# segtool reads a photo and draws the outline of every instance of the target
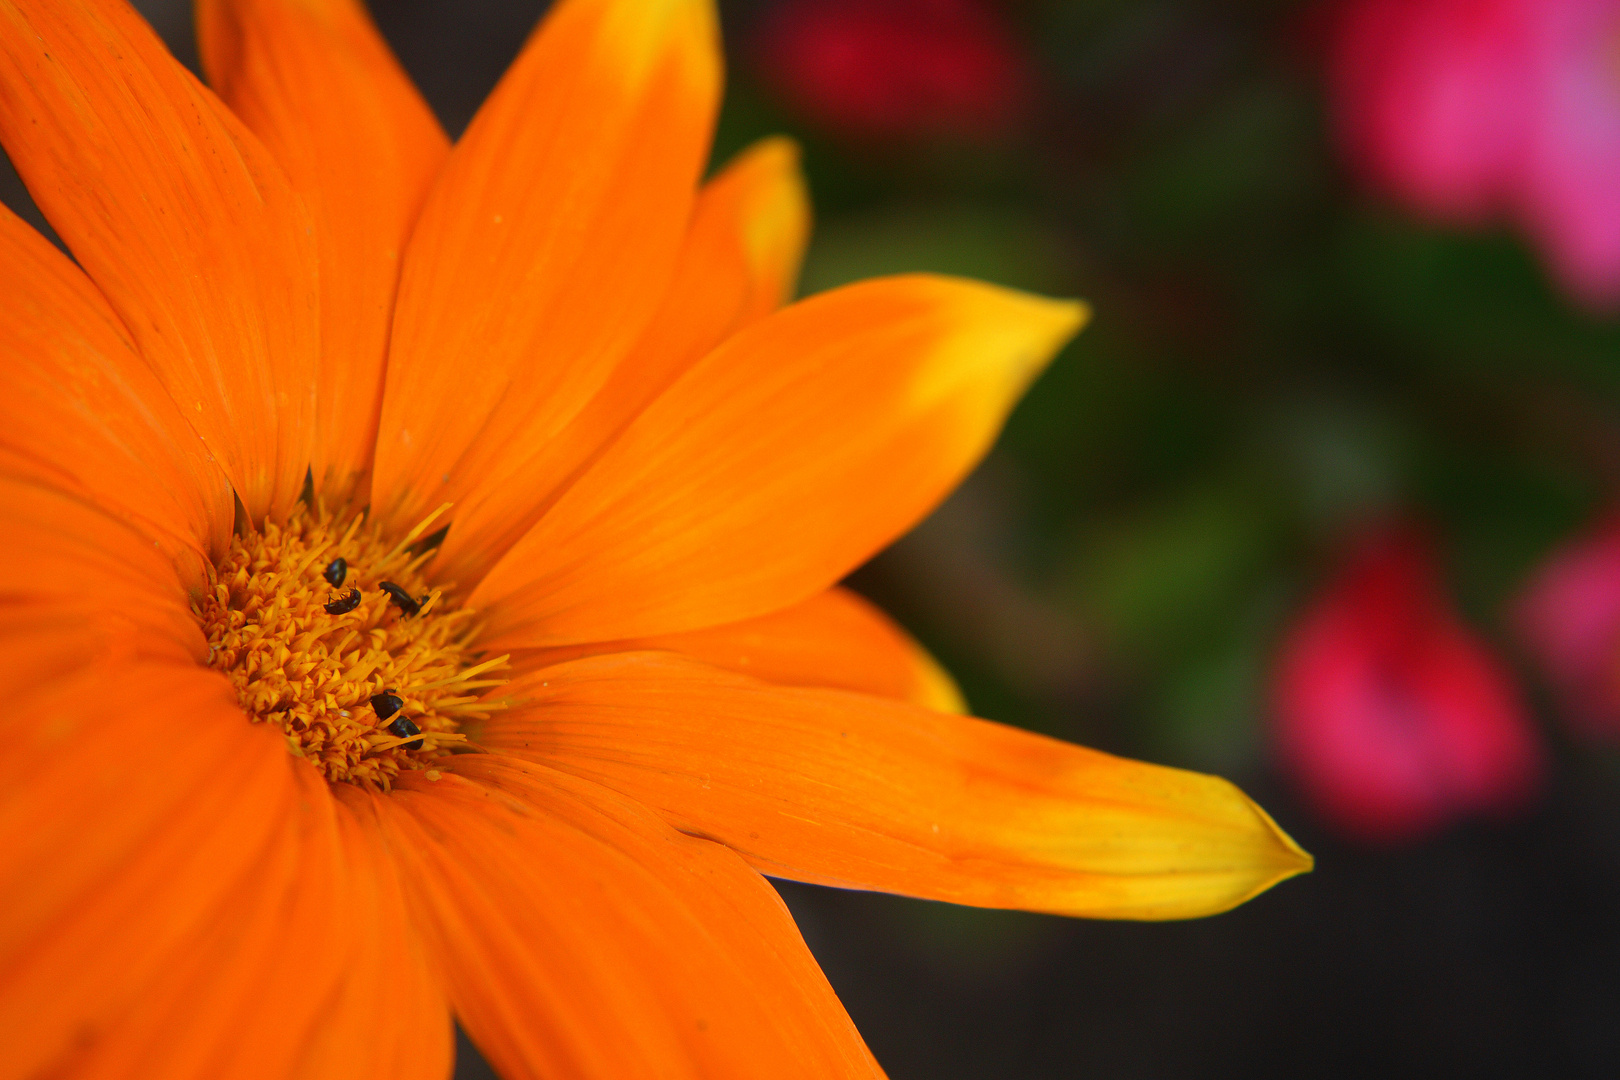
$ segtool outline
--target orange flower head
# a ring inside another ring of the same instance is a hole
[[[0,140],[71,259],[8,211],[0,218],[0,598],[0,836],[0,1076],[445,1077],[455,1017],[505,1077],[873,1077],[881,1074],[764,876],[1075,915],[1162,920],[1220,912],[1309,867],[1309,859],[1245,795],[1221,779],[1131,762],[967,716],[950,678],[892,621],[836,582],[926,514],[981,457],[1026,385],[1085,319],[1083,306],[930,274],[867,281],[789,304],[809,217],[793,145],[767,139],[703,178],[721,80],[713,0],[560,0],[453,148],[356,0],[198,0],[205,88],[178,65],[124,0],[0,0]]]

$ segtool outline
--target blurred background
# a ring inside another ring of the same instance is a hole
[[[740,0],[722,5],[731,75],[715,160],[775,131],[800,139],[819,220],[802,281],[806,294],[879,273],[933,269],[1093,302],[1096,319],[1034,387],[986,463],[935,516],[851,579],[924,641],[958,677],[976,713],[1119,753],[1224,775],[1240,783],[1318,858],[1318,869],[1227,915],[1180,925],[1082,922],[782,884],[782,892],[859,1027],[892,1078],[1613,1077],[1620,1072],[1620,529],[1610,507],[1620,464],[1620,0]],[[451,133],[463,128],[544,8],[542,0],[372,0],[375,17]],[[185,2],[139,0],[180,58],[196,65]],[[457,1077],[492,1076],[464,1043]],[[3,176],[0,195],[27,208],[15,176]]]

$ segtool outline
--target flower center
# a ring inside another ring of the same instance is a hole
[[[469,644],[476,631],[474,613],[446,600],[444,588],[427,585],[421,568],[433,553],[412,548],[432,519],[392,543],[361,511],[339,516],[301,502],[283,526],[266,522],[263,531],[237,535],[217,568],[214,592],[192,605],[210,647],[208,664],[228,674],[249,720],[280,726],[292,753],[309,759],[332,781],[346,781],[386,792],[401,769],[429,769],[437,758],[467,744],[458,728],[464,721],[486,718],[506,703],[486,699],[483,692],[502,683],[508,656],[481,660]]]

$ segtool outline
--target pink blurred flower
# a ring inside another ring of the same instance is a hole
[[[1591,531],[1567,544],[1551,556],[1532,579],[1519,604],[1517,621],[1523,640],[1548,673],[1562,695],[1571,719],[1588,734],[1614,739],[1620,736],[1620,511]]]
[[[1523,703],[1511,679],[1479,638],[1462,623],[1444,595],[1430,545],[1414,531],[1386,530],[1363,545],[1303,614],[1284,642],[1274,684],[1275,739],[1280,763],[1327,823],[1359,840],[1390,843],[1416,839],[1476,813],[1501,816],[1523,807],[1539,785],[1544,763]]]
[[[1510,219],[1530,234],[1561,285],[1583,304],[1606,311],[1620,307],[1620,0],[1349,0],[1335,42],[1332,74],[1336,117],[1342,143],[1352,162],[1374,182],[1432,216],[1462,224]]]
[[[754,44],[762,77],[810,120],[838,134],[864,140],[948,136],[988,137],[1021,125],[1033,96],[1028,63],[1017,41],[995,12],[979,0],[782,0],[761,20]]]

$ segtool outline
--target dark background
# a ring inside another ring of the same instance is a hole
[[[854,138],[791,108],[754,58],[762,3],[725,5],[730,80],[717,157],[775,130],[801,138],[819,217],[804,290],[896,270],[939,269],[1094,302],[1098,318],[1034,388],[986,465],[928,522],[853,580],[904,622],[957,673],[977,713],[1137,757],[1222,773],[1239,782],[1317,856],[1319,869],[1225,916],[1176,925],[1084,922],[786,885],[781,889],[844,1002],[892,1078],[1609,1077],[1620,1075],[1620,765],[1612,749],[1571,743],[1505,631],[1504,609],[1540,557],[1599,507],[1620,466],[1620,330],[1570,309],[1547,287],[1532,255],[1509,234],[1457,234],[1425,226],[1355,187],[1328,144],[1321,87],[1321,9],[1282,0],[1032,0],[998,6],[1029,69],[1034,102],[1020,124],[996,134],[908,143]],[[1444,537],[1449,583],[1467,616],[1520,672],[1555,760],[1546,796],[1516,821],[1464,824],[1423,843],[1376,850],[1341,841],[1309,815],[1266,754],[1265,678],[1278,635],[1358,521],[1415,509]],[[545,6],[528,0],[375,0],[376,18],[450,131],[460,132]],[[184,61],[195,63],[184,2],[138,3]],[[465,1044],[458,1077],[491,1075]],[[5,175],[0,194],[22,206],[21,188]]]

